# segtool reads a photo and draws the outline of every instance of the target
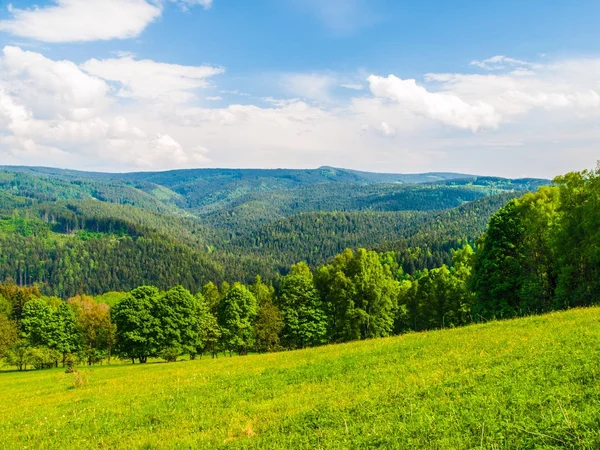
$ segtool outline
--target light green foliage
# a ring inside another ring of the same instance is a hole
[[[116,292],[108,292],[101,295],[95,296],[94,299],[97,303],[101,303],[109,305],[111,307],[127,296],[127,293],[123,292]]]
[[[195,297],[196,310],[195,314],[196,322],[196,328],[195,332],[196,340],[190,352],[190,358],[194,359],[198,354],[202,355],[205,351],[209,351],[214,358],[217,355],[218,343],[221,336],[221,331],[218,325],[216,318],[212,313],[209,305],[202,294],[198,293]],[[215,292],[209,290],[206,292]]]
[[[11,320],[4,314],[0,313],[0,359],[2,359],[13,345],[17,342],[18,338],[18,332],[17,323]]]
[[[12,306],[10,302],[1,294],[0,295],[0,314],[1,314],[7,317],[12,317]]]
[[[290,274],[282,278],[280,295],[278,300],[285,322],[282,332],[283,343],[290,348],[301,348],[318,345],[325,343],[327,338],[327,320],[319,292],[316,288],[312,272],[305,263],[298,263],[292,267]]]
[[[505,317],[544,312],[555,309],[596,304],[600,295],[600,239],[598,231],[600,222],[600,170],[568,174],[555,180],[556,187],[544,188],[512,201],[492,217],[487,232],[481,241],[476,256],[472,286],[477,298],[474,309],[478,318]]]
[[[326,305],[326,310],[330,324],[330,336],[333,341],[343,341],[388,336],[392,333],[397,309],[398,283],[393,277],[389,266],[381,263],[379,255],[375,252],[360,249],[355,253],[349,249],[338,255],[332,263],[324,266],[319,269],[316,280],[322,298]]]
[[[217,286],[213,282],[209,282],[203,286],[202,291],[202,295],[210,311],[213,315],[217,313],[219,304],[221,297]]]
[[[57,306],[53,307],[54,299],[35,298],[26,303],[23,308],[21,324],[21,330],[23,335],[32,347],[45,347],[54,351],[63,356],[76,351],[80,348],[80,339],[73,310],[64,302],[60,301]],[[38,360],[45,361],[46,354],[40,350]],[[46,367],[46,363],[41,363],[37,366]]]
[[[240,355],[247,354],[249,349],[255,344],[255,337],[254,322],[258,312],[258,305],[255,297],[249,289],[239,283],[234,283],[219,304],[218,322],[222,333],[222,341],[225,347],[230,352],[237,351]]]
[[[20,339],[14,343],[7,353],[5,359],[8,364],[16,367],[20,371],[26,370],[29,363],[30,365],[31,357],[31,347],[26,339]]]
[[[111,322],[109,305],[105,303],[99,303],[95,299],[85,296],[77,296],[68,300],[68,304],[74,312],[76,317],[77,330],[80,336],[83,348],[84,356],[87,360],[89,366],[107,357],[110,363],[111,351],[116,339],[116,326]]]
[[[64,374],[64,369],[22,373],[1,373],[0,408],[0,434],[3,448],[79,449],[84,448],[156,448],[309,449],[381,448],[434,449],[509,448],[513,449],[562,448],[595,449],[600,447],[600,394],[597,383],[600,354],[600,308],[591,308],[448,330],[436,331],[283,353],[234,358],[207,359],[173,364],[118,365],[90,368],[87,387],[72,389],[72,374]]]
[[[43,369],[48,369],[53,367],[58,366],[58,361],[62,355],[59,351],[45,347],[33,347],[29,348],[27,357],[28,361],[33,367],[33,368],[38,370]]]
[[[260,306],[266,303],[272,303],[274,299],[275,295],[275,291],[273,285],[267,285],[263,283],[260,275],[256,275],[254,282],[249,288],[255,297],[259,306]]]

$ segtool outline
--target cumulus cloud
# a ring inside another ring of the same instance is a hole
[[[56,0],[54,5],[29,9],[19,9],[9,8],[12,18],[0,22],[0,30],[6,31],[16,36],[31,38],[41,41],[54,43],[65,42],[77,42],[116,39],[125,39],[139,36],[146,26],[158,18],[161,14],[161,8],[156,4],[150,3],[145,0]]]
[[[15,47],[5,47],[0,58],[0,153],[6,163],[31,161],[53,165],[64,160],[70,165],[90,160],[99,166],[117,167],[122,164],[127,167],[177,167],[181,165],[196,164],[206,161],[205,155],[191,149],[187,152],[178,141],[167,133],[150,133],[133,123],[135,119],[125,117],[117,111],[117,101],[109,85],[105,80],[85,72],[72,62],[51,60],[38,53],[25,51]]]
[[[422,86],[418,85],[414,79],[403,80],[393,75],[382,77],[371,75],[368,79],[371,91],[375,96],[385,98],[397,103],[400,107],[405,108],[413,112],[455,127],[469,129],[475,132],[482,128],[493,128],[497,127],[501,119],[492,106],[480,101],[470,104],[451,92],[430,92]]]
[[[52,43],[77,42],[134,38],[140,35],[145,28],[161,16],[163,9],[163,2],[150,0],[54,0],[51,5],[43,7],[35,7],[27,9],[8,8],[11,18],[0,22],[0,30],[8,32],[16,36],[34,39],[40,41]],[[207,9],[212,6],[212,0],[170,0],[184,10],[199,5]]]
[[[312,167],[325,164],[375,170],[409,172],[444,170],[517,176],[550,176],[568,170],[592,166],[597,157],[597,143],[600,138],[600,59],[559,60],[537,67],[511,64],[502,69],[480,73],[446,73],[426,74],[421,81],[373,74],[365,80],[369,88],[350,98],[339,90],[341,84],[353,83],[355,76],[320,74],[292,79],[287,97],[274,87],[273,98],[263,98],[259,105],[218,102],[208,107],[209,95],[194,95],[222,72],[221,68],[171,65],[147,60],[136,60],[131,54],[108,60],[91,60],[79,66],[70,61],[55,61],[38,53],[6,46],[0,55],[0,160],[6,164],[31,164],[102,170],[162,169],[205,166],[268,167]],[[519,67],[536,72],[531,74],[514,73]]]
[[[131,55],[120,58],[100,60],[92,59],[82,64],[81,68],[88,73],[109,81],[115,82],[119,84],[118,95],[124,97],[151,99],[166,97],[173,101],[184,102],[194,98],[193,90],[208,87],[208,78],[225,72],[223,68],[207,66],[185,66],[174,64],[161,63],[150,60],[135,60]]]
[[[58,116],[76,120],[83,119],[96,115],[98,111],[105,109],[110,101],[107,96],[110,89],[107,83],[97,77],[91,76],[83,72],[71,61],[53,61],[36,52],[24,51],[18,47],[6,46],[2,53],[2,70],[0,74],[0,78],[11,94],[29,106],[37,118],[52,118]]]

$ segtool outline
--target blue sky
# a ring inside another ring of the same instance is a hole
[[[600,136],[600,32],[597,26],[600,1],[426,1],[416,2],[373,0],[62,0],[36,2],[17,0],[0,7],[0,163],[48,165],[93,170],[156,170],[186,167],[311,167],[331,165],[378,171],[413,172],[444,170],[510,176],[548,176],[594,166],[600,154],[596,145]]]

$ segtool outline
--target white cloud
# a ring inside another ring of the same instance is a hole
[[[5,162],[24,162],[32,158],[38,164],[44,163],[52,165],[64,161],[69,165],[83,165],[86,160],[102,167],[117,167],[122,164],[128,167],[174,167],[206,161],[206,157],[192,148],[187,152],[169,133],[144,132],[145,122],[141,122],[142,129],[135,124],[136,117],[126,118],[117,111],[118,104],[109,86],[104,80],[84,72],[71,61],[53,61],[37,53],[24,51],[15,47],[5,47],[0,58],[0,154]],[[161,128],[146,128],[153,131]]]
[[[46,42],[75,42],[131,38],[139,36],[146,26],[158,18],[161,14],[161,8],[156,4],[150,3],[145,0],[56,0],[54,5],[23,10],[9,8],[13,18],[0,22],[0,30],[6,31],[17,36],[30,38]]]
[[[286,93],[299,97],[312,100],[327,102],[332,101],[331,93],[331,89],[335,87],[337,83],[335,77],[330,75],[316,74],[305,74],[299,73],[297,74],[285,74],[281,80],[281,84]]]
[[[371,91],[375,96],[388,99],[397,103],[399,107],[407,109],[413,112],[455,127],[469,129],[475,132],[482,128],[493,128],[497,127],[501,119],[492,106],[481,101],[470,104],[451,92],[429,92],[423,87],[418,85],[414,79],[403,80],[391,74],[387,78],[371,75],[368,79]]]
[[[223,100],[223,98],[219,96],[210,96],[206,97],[206,100],[211,101],[219,101]]]
[[[17,47],[6,46],[3,50],[0,80],[10,82],[6,84],[10,94],[29,105],[36,117],[43,118],[53,118],[58,116],[70,119],[78,120],[90,117],[105,109],[110,101],[107,96],[110,88],[104,81],[81,72],[75,64],[69,61],[53,61],[36,52],[24,51]]]
[[[331,165],[373,170],[407,172],[443,170],[511,176],[551,176],[558,173],[592,166],[597,158],[597,143],[600,139],[600,59],[557,60],[535,68],[532,74],[515,73],[515,64],[494,72],[426,74],[422,83],[393,75],[382,77],[375,74],[368,77],[369,89],[348,99],[339,89],[342,84],[355,84],[355,75],[319,74],[295,79],[288,99],[275,89],[276,98],[263,98],[260,105],[237,104],[206,106],[209,96],[203,95],[194,100],[194,94],[222,69],[190,67],[135,60],[131,55],[103,61],[91,60],[80,67],[69,61],[55,61],[37,53],[6,46],[0,57],[0,160],[6,164],[38,164],[96,170],[162,169],[203,166],[270,167],[308,167]]]
[[[209,86],[207,79],[224,72],[223,68],[207,66],[185,66],[174,64],[159,63],[151,60],[136,60],[129,56],[120,58],[100,60],[92,59],[82,64],[81,68],[88,73],[119,84],[118,95],[124,97],[151,99],[159,99],[167,96],[171,101],[184,102],[194,98],[193,90]]]
[[[342,87],[346,89],[355,90],[362,90],[365,88],[364,85],[360,84],[340,84],[340,87]]]
[[[8,10],[12,17],[6,20],[0,21],[0,30],[8,32],[13,35],[51,43],[76,42],[85,42],[103,40],[135,38],[140,35],[145,28],[160,17],[163,11],[163,0],[54,0],[50,6],[16,9],[9,5]],[[186,11],[190,8],[198,5],[207,9],[212,6],[212,0],[169,0]]]
[[[190,8],[194,6],[201,6],[205,8],[203,9],[207,9],[212,8],[213,0],[169,0],[172,2],[176,3],[182,10],[186,11]]]
[[[240,91],[236,89],[237,90],[224,90],[218,91],[222,94],[227,94],[234,95],[245,96],[247,97],[251,95],[249,93],[241,92]]]
[[[482,61],[475,60],[470,63],[471,65],[487,70],[502,70],[508,67],[519,67],[523,68],[532,67],[536,67],[536,65],[529,62],[508,57],[502,55],[498,55],[493,57],[486,59]]]

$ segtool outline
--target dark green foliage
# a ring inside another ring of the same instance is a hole
[[[114,306],[111,310],[111,320],[117,327],[115,351],[125,358],[138,359],[140,363],[146,363],[149,356],[155,356],[160,349],[158,341],[160,322],[153,314],[153,310],[160,292],[155,287],[143,286],[133,290],[129,295]]]
[[[600,295],[600,234],[600,169],[568,174],[555,180],[557,187],[544,188],[513,201],[494,215],[478,249],[472,286],[477,296],[476,311],[485,318],[504,317],[544,312],[555,309],[596,304]]]
[[[559,307],[586,306],[597,303],[600,296],[600,164],[595,171],[585,171],[581,173],[571,173],[558,178],[554,181],[559,185],[560,199],[560,205],[558,209],[558,217],[554,235],[553,245],[555,249],[557,282],[556,300]]]
[[[180,354],[188,354],[196,349],[198,341],[198,300],[191,295],[189,291],[182,287],[178,286],[160,295],[153,305],[152,314],[158,322],[158,335],[156,341],[159,348],[164,349],[168,349],[172,352],[176,351]]]
[[[559,191],[555,188],[541,188],[538,192],[526,195],[511,202],[492,217],[487,233],[482,238],[476,260],[473,287],[479,299],[475,313],[487,319],[494,317],[512,317],[525,314],[545,312],[553,309],[553,297],[556,284],[555,277],[554,254],[552,243],[556,213],[559,202]]]
[[[593,304],[600,295],[600,241],[600,176],[597,170],[558,178],[555,187],[545,188],[545,180],[517,180],[437,174],[415,176],[363,173],[325,167],[314,171],[206,170],[140,174],[89,174],[57,170],[16,168],[0,173],[0,278],[17,282],[0,285],[0,314],[8,330],[16,327],[25,341],[15,343],[11,333],[4,351],[11,361],[42,367],[71,353],[91,364],[109,358],[113,347],[117,356],[144,361],[159,355],[170,362],[187,353],[192,359],[209,351],[214,358],[223,350],[240,354],[298,348],[431,329],[454,327],[477,321],[539,313],[558,308]],[[114,293],[64,302],[41,294],[67,297],[84,293],[95,295],[110,291]],[[472,247],[490,223],[474,254]],[[522,193],[542,186],[536,193]]]
[[[509,180],[446,174],[406,175],[372,174],[329,168],[313,170],[200,170],[137,174],[101,174],[38,168],[14,167],[0,172],[0,281],[12,279],[20,285],[38,283],[43,293],[68,297],[84,292],[93,295],[111,290],[127,291],[139,285],[151,283],[164,290],[178,284],[197,292],[206,282],[241,281],[249,283],[257,273],[270,282],[297,261],[305,258],[312,267],[324,262],[344,249],[362,247],[397,250],[408,273],[449,263],[450,251],[476,239],[492,211],[471,215],[459,213],[455,216],[466,220],[445,221],[438,210],[460,206],[466,202],[503,192],[513,196],[515,191],[534,188],[541,180]],[[419,252],[408,252],[412,247],[419,247]]]
[[[256,336],[255,349],[259,352],[273,352],[281,349],[280,340],[280,336],[285,323],[283,315],[277,306],[271,300],[267,300],[260,305],[255,325],[255,332]]]
[[[487,318],[496,317],[500,318],[513,317],[519,313],[520,299],[519,294],[522,284],[522,265],[524,261],[524,256],[522,242],[525,231],[519,215],[518,204],[514,199],[496,214],[492,218],[478,254],[475,269],[474,289],[479,299],[477,313]]]
[[[6,312],[8,317],[17,321],[21,319],[24,305],[31,299],[41,297],[39,290],[35,287],[20,287],[11,282],[5,285],[0,284],[0,296],[3,310]]]

